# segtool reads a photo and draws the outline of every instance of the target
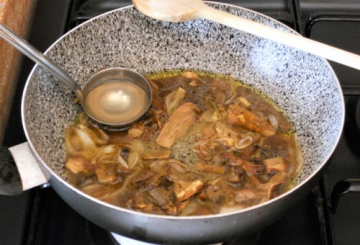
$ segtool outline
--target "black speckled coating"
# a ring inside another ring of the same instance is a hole
[[[167,23],[153,20],[144,16],[130,6],[98,17],[87,22],[64,36],[47,51],[47,55],[68,72],[82,86],[86,80],[96,72],[109,67],[125,67],[144,73],[176,69],[194,69],[230,75],[260,90],[278,104],[286,113],[294,124],[305,156],[305,166],[297,181],[299,185],[321,168],[334,150],[341,133],[344,117],[343,97],[338,81],[330,67],[325,60],[294,49],[204,20],[199,20],[182,23]],[[70,90],[63,86],[41,68],[37,67],[28,80],[23,100],[23,117],[29,141],[43,162],[63,178],[64,160],[65,155],[64,134],[66,128],[74,119],[81,108],[73,103],[75,97]],[[224,10],[288,31],[288,28],[264,16],[240,8],[214,4]]]

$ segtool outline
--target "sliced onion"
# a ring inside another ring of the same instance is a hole
[[[208,148],[207,143],[210,141],[208,140],[201,140],[193,144],[193,149],[192,147],[193,152],[198,153],[204,154],[205,155],[209,155],[210,153],[210,152]]]
[[[220,181],[222,180],[222,177],[212,180],[211,180],[207,183],[210,185],[215,185]]]
[[[95,144],[91,136],[92,135],[90,135],[85,131],[85,127],[81,127],[83,125],[80,125],[80,130],[79,128],[74,129],[76,130],[76,134],[80,137],[84,145],[84,148],[88,147],[92,147],[96,145]]]
[[[196,202],[190,202],[186,207],[181,213],[180,216],[188,216],[194,213],[198,208],[198,203]]]
[[[208,141],[209,140],[200,140],[196,142],[193,144],[193,147],[202,146],[200,145],[205,145]]]
[[[253,138],[251,136],[247,136],[241,139],[234,145],[236,149],[243,149],[252,144],[253,142]]]
[[[73,155],[82,156],[88,159],[91,159],[98,148],[97,149],[96,145],[91,136],[84,131],[74,126],[71,126],[66,132],[65,138],[65,142],[67,150],[70,155]]]
[[[231,104],[238,95],[236,94],[232,96],[227,100],[225,101],[225,105],[227,105]]]
[[[274,129],[278,129],[279,125],[277,118],[272,114],[269,114],[268,117],[269,121],[271,125]]]
[[[79,130],[85,134],[90,138],[92,142],[98,146],[100,146],[108,143],[108,141],[109,137],[102,131],[99,129],[97,130],[88,128],[87,126],[80,124],[79,123],[78,128]]]
[[[200,140],[194,143],[192,149],[193,147],[193,152],[197,153],[201,151],[208,142],[208,140]]]
[[[107,195],[112,191],[105,185],[101,184],[92,184],[87,186],[86,186],[80,189],[87,194],[97,198],[102,198]]]
[[[221,114],[217,111],[208,110],[204,112],[201,117],[201,121],[206,122],[212,123],[210,122],[215,122],[221,119]]]
[[[131,150],[135,151],[140,154],[142,154],[145,150],[145,146],[143,141],[138,139],[133,139],[135,140],[131,140],[129,147]]]
[[[184,163],[179,160],[175,159],[169,159],[169,165],[170,165],[175,168],[178,172],[183,173],[189,172],[190,170],[188,165]]]
[[[233,138],[229,137],[222,137],[217,139],[214,141],[220,142],[226,145],[226,146],[230,146],[229,147],[234,145],[234,141],[235,141]]]
[[[238,211],[245,208],[244,205],[237,204],[236,206],[228,206],[230,207],[225,206],[221,207],[220,212],[218,213],[223,214],[224,214],[233,212]]]
[[[119,163],[124,167],[128,169],[129,167],[125,160],[122,158],[120,154],[118,154],[118,163]]]
[[[133,151],[131,152],[130,152],[128,161],[128,165],[131,170],[137,163],[138,163],[140,158],[138,153]]]
[[[116,162],[117,158],[117,153],[115,145],[108,145],[99,149],[96,154],[91,160],[92,163],[95,164],[106,164]]]
[[[218,109],[216,104],[212,101],[208,100],[206,100],[206,103],[209,108],[210,109],[206,111],[202,114],[201,119],[201,121],[208,122],[215,122],[221,119],[221,115]]]
[[[115,147],[114,149],[114,145],[108,145],[102,148],[103,153],[108,154],[112,153],[113,151],[114,153]]]
[[[210,155],[210,153],[209,148],[205,145],[201,145],[199,148],[199,149],[201,153],[206,155]]]
[[[178,106],[180,102],[184,97],[186,93],[186,91],[180,87],[175,91],[171,92],[170,94],[166,96],[165,101],[166,106],[168,115],[171,116],[172,114]]]

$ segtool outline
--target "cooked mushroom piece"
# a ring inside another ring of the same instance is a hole
[[[208,164],[203,163],[199,162],[198,161],[195,165],[196,169],[202,171],[209,172],[217,174],[223,174],[225,171],[225,167],[223,166]]]
[[[232,184],[239,184],[243,182],[244,180],[244,170],[242,168],[236,167],[232,167],[229,172],[227,176],[227,181],[231,183]]]
[[[275,135],[276,131],[274,129],[266,119],[260,117],[248,110],[236,105],[230,105],[228,109],[228,114],[227,118],[228,122],[235,125],[242,126],[248,129],[262,134],[263,135],[267,137]]]
[[[259,163],[256,164],[249,161],[245,160],[243,165],[242,166],[243,169],[247,172],[252,175],[260,175],[265,173],[265,166],[263,164]]]
[[[185,180],[189,179],[188,173],[190,173],[190,169],[188,165],[185,164],[178,160],[172,159],[171,158],[168,162],[167,171],[167,178],[171,181],[181,180]],[[190,178],[192,176],[191,174]]]
[[[88,175],[94,173],[95,167],[94,165],[90,163],[90,161],[83,157],[79,156],[74,156],[76,157],[70,157],[67,162],[66,161],[65,167],[74,174],[77,174],[82,173],[86,175]]]
[[[274,197],[274,193],[276,190],[278,188],[285,183],[285,178],[286,180],[287,174],[283,171],[277,173],[265,184],[263,184],[259,186],[259,189],[265,190],[267,194],[266,195],[266,200],[268,200]]]
[[[135,176],[131,179],[131,183],[136,184],[144,181],[148,179],[153,176],[154,176],[154,172],[150,171],[142,171],[142,172]]]
[[[156,143],[161,146],[166,148],[170,148],[176,141],[185,135],[194,123],[196,116],[196,112],[199,111],[198,107],[192,103],[187,102],[183,104],[175,110],[171,117],[170,117],[168,123],[167,121],[156,140]]]
[[[276,157],[274,158],[266,159],[263,161],[267,169],[267,173],[282,171],[284,171],[286,169],[286,165],[284,160],[283,157]]]
[[[203,138],[210,138],[216,134],[216,131],[214,127],[210,126],[207,126],[202,129],[202,134]]]
[[[158,188],[154,188],[148,191],[148,193],[151,198],[151,199],[157,206],[162,207],[166,205],[167,203],[167,199],[168,191],[161,187],[156,187]]]
[[[252,189],[242,189],[234,191],[234,200],[239,203],[243,203],[248,201],[251,200],[256,199],[260,199],[260,196]]]
[[[116,175],[117,170],[116,165],[110,164],[103,164],[98,166],[95,172],[99,183],[116,183],[117,181],[117,173]]]
[[[140,192],[136,192],[135,194],[130,197],[126,204],[126,206],[130,209],[136,210],[147,213],[155,213],[162,214],[162,213],[161,209],[148,198],[141,193]]]
[[[220,203],[224,197],[224,196],[223,192],[219,186],[215,185],[210,185],[205,188],[205,193],[207,197],[208,198],[215,203]]]
[[[131,127],[128,131],[129,138],[133,139],[136,138],[140,137],[143,133],[145,128],[144,121],[142,121],[138,123]]]
[[[154,150],[147,153],[142,154],[141,157],[143,159],[147,160],[164,159],[168,159],[170,157],[171,153],[172,152],[168,150],[164,151],[156,150]]]
[[[175,186],[174,191],[178,202],[179,200],[180,202],[188,199],[192,196],[199,192],[203,187],[205,183],[201,180],[189,181],[178,180],[174,182]]]

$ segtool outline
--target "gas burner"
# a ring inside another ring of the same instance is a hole
[[[111,233],[112,236],[115,240],[117,244],[115,245],[161,245],[159,244],[148,243],[140,241],[139,241],[125,237],[115,233]],[[213,245],[222,245],[222,243],[218,243],[216,244],[210,244]]]
[[[112,237],[114,238],[117,244],[115,245],[160,245],[158,244],[148,243],[140,241],[139,241],[122,236],[118,234],[114,233],[111,232]]]
[[[161,245],[159,244],[147,243],[145,242],[139,241],[122,236],[118,234],[114,233],[111,232],[110,234],[114,240],[114,241],[116,244],[114,245]],[[260,233],[255,234],[257,235],[251,236],[237,240],[235,240],[228,242],[223,243],[209,244],[210,245],[252,245],[259,244],[256,242],[258,234]]]

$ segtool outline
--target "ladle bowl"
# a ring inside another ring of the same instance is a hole
[[[96,123],[104,129],[113,131],[124,130],[128,128],[132,123],[136,122],[139,118],[145,114],[151,104],[152,94],[151,88],[147,80],[140,74],[132,70],[118,67],[105,69],[100,71],[94,75],[87,81],[82,89],[71,76],[52,61],[18,35],[13,32],[4,25],[0,23],[0,36],[6,41],[25,55],[43,67],[53,75],[73,90],[86,114]]]
[[[149,108],[152,98],[152,90],[147,80],[141,75],[129,69],[117,67],[102,70],[93,75],[86,83],[82,90],[84,97],[84,104],[83,108],[85,112],[91,119],[100,124],[103,129],[111,131],[125,130],[132,124],[138,120]]]

